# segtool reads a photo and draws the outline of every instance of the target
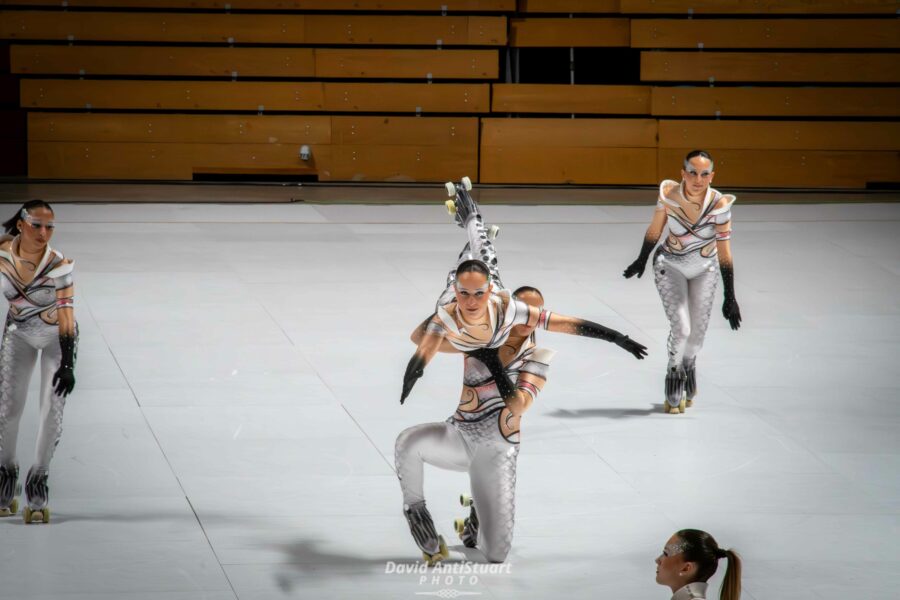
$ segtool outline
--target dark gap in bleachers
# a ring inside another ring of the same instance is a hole
[[[19,78],[10,72],[10,44],[5,41],[0,44],[0,176],[25,176],[27,172],[27,111],[19,107]]]

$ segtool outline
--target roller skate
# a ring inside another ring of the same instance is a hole
[[[19,471],[18,465],[10,465],[8,466],[0,466],[0,517],[11,516],[17,514],[19,502],[18,497],[21,493],[22,489],[21,485],[18,481]]]
[[[32,467],[27,474],[25,486],[25,492],[26,500],[23,509],[23,519],[26,524],[40,522],[45,523],[49,523],[50,517],[50,512],[47,506],[49,498],[49,491],[47,483],[48,476],[48,472],[47,468],[41,467]]]
[[[468,221],[473,215],[480,218],[477,204],[469,193],[472,189],[472,184],[470,178],[466,176],[461,179],[460,185],[448,181],[445,185],[449,199],[445,202],[448,212],[455,220],[459,227],[465,228]],[[491,225],[487,230],[487,236],[489,240],[495,240],[499,234],[500,227],[496,225]]]
[[[670,414],[675,414],[684,413],[686,408],[685,385],[685,373],[682,367],[671,367],[666,375],[665,386],[665,393],[666,399],[664,405],[664,412]]]
[[[404,513],[410,528],[411,533],[417,545],[422,552],[423,558],[429,567],[444,559],[449,557],[449,551],[443,537],[437,534],[432,518],[423,501],[410,505],[404,505]]]
[[[477,543],[477,537],[479,524],[474,504],[472,497],[466,494],[460,494],[460,504],[465,507],[471,507],[469,517],[464,519],[454,519],[454,527],[464,545],[468,548],[475,548]]]
[[[685,385],[686,407],[693,407],[693,401],[697,391],[695,365],[695,359],[693,359],[684,363],[685,378]]]

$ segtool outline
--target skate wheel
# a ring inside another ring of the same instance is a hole
[[[687,399],[685,403],[686,407],[690,408],[691,407],[693,406],[693,399]]]
[[[10,515],[15,515],[18,511],[19,502],[18,498],[14,498],[11,502],[9,506]]]
[[[49,523],[50,519],[50,512],[49,508],[45,508],[41,510],[43,523]]]
[[[31,523],[32,512],[30,508],[26,506],[24,507],[23,508],[23,519],[24,523],[29,524]]]
[[[465,529],[465,520],[461,518],[454,519],[454,527],[457,533],[461,536]]]
[[[445,188],[449,197],[454,198],[456,195],[456,188],[455,184],[451,182],[447,182],[446,184],[445,182]]]
[[[686,408],[686,399],[682,398],[677,408],[677,412],[682,413],[684,413]]]
[[[463,188],[467,191],[471,191],[473,188],[471,180],[468,176],[463,176],[465,177],[462,177],[461,181]]]
[[[448,213],[452,216],[456,214],[456,206],[454,201],[452,200],[447,200],[445,203]]]
[[[498,236],[500,231],[500,227],[496,225],[491,225],[488,230],[487,235],[488,239],[495,240]]]
[[[460,497],[460,504],[465,507],[467,507],[472,506],[473,502],[471,495],[467,494],[461,494]]]

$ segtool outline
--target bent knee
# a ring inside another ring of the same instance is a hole
[[[486,546],[483,548],[483,552],[488,562],[493,563],[504,563],[510,551],[510,545],[505,545],[496,547]]]

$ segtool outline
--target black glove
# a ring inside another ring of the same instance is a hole
[[[613,342],[618,346],[635,356],[639,360],[641,360],[647,356],[647,348],[644,346],[631,339],[626,335],[621,335]]]
[[[57,395],[64,397],[71,393],[75,385],[74,367],[75,361],[75,351],[76,341],[73,335],[64,334],[60,336],[61,358],[61,363],[52,380],[52,384]]]
[[[734,294],[734,280],[733,267],[729,265],[721,267],[721,272],[724,284],[724,301],[722,309],[723,315],[730,325],[733,330],[738,330],[742,319],[739,307]]]
[[[400,400],[401,406],[410,393],[417,380],[424,375],[425,360],[417,353],[410,359],[404,375],[403,386]]]
[[[627,267],[623,273],[624,278],[632,278],[635,274],[639,278],[641,278],[644,272],[647,261],[656,243],[645,240],[642,246],[639,257],[631,264]]]
[[[466,352],[467,355],[477,359],[487,367],[493,378],[497,386],[501,397],[505,400],[511,398],[515,395],[515,385],[507,374],[505,369],[499,356],[499,349],[495,348],[480,348],[472,351]]]

